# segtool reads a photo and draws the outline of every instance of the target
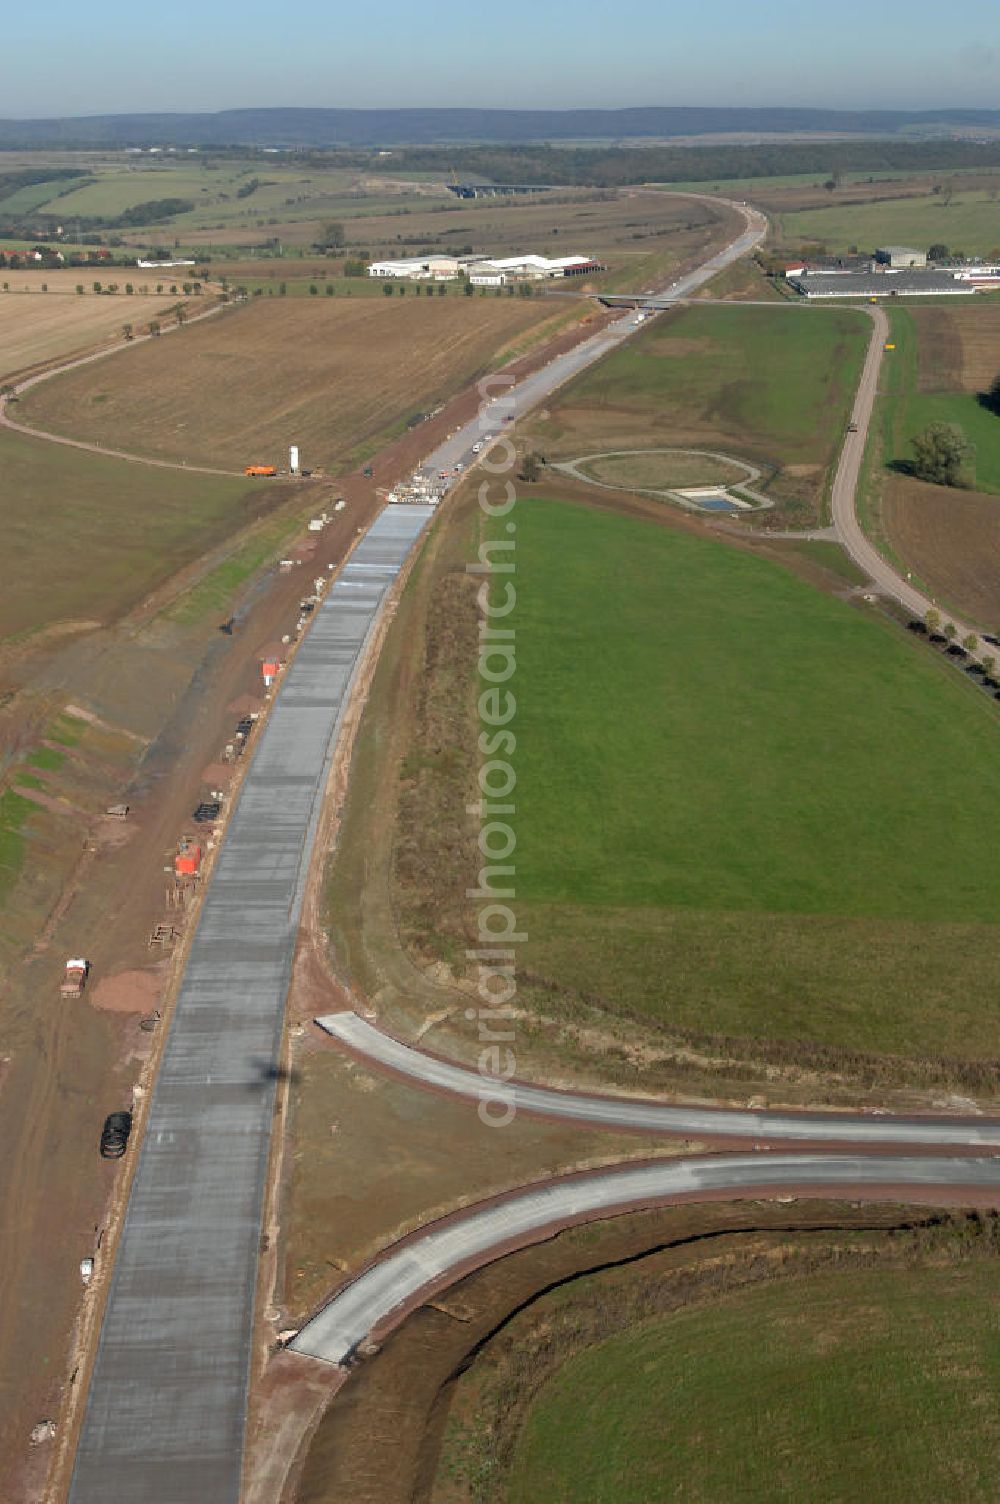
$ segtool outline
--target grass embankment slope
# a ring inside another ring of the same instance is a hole
[[[971,306],[892,309],[892,339],[896,349],[886,355],[872,448],[867,461],[865,523],[890,556],[913,575],[940,604],[995,630],[1000,619],[1000,419],[978,400],[1000,370],[1000,305],[978,304]],[[905,472],[912,455],[912,438],[933,422],[956,423],[975,447],[973,489],[965,490],[927,485]]]
[[[7,577],[0,607],[0,641],[67,621],[105,623],[136,603],[171,574],[289,498],[287,487],[265,485],[257,489],[245,479],[192,475],[105,458],[0,430],[0,463],[4,478],[4,547]]]
[[[748,461],[765,471],[760,487],[782,504],[786,516],[802,522],[818,516],[829,466],[837,451],[862,362],[869,331],[868,318],[854,309],[688,307],[658,320],[623,347],[569,385],[551,405],[550,416],[530,424],[531,443],[548,457],[562,459],[607,449],[669,445],[714,449]]]
[[[509,1504],[530,1504],[541,1498],[568,1504],[652,1504],[656,1501],[810,1501],[841,1504],[878,1498],[888,1501],[993,1500],[1000,1490],[1000,1435],[991,1397],[1000,1381],[1000,1309],[993,1266],[974,1264],[964,1268],[858,1271],[850,1276],[824,1275],[752,1289],[706,1308],[687,1310],[615,1337],[568,1361],[541,1389],[519,1438],[506,1495]]]
[[[669,1029],[809,1041],[864,1050],[979,1057],[996,1053],[992,1031],[985,1028],[1000,949],[1000,880],[985,810],[1000,793],[995,706],[891,628],[815,591],[777,565],[690,534],[532,495],[518,510],[517,902],[524,970],[550,987],[545,1008],[587,1014],[583,999]]]
[[[312,468],[344,462],[364,441],[399,432],[409,417],[438,405],[457,388],[496,364],[498,351],[566,311],[538,299],[408,298],[384,299],[257,300],[160,341],[150,341],[101,366],[56,377],[28,394],[20,409],[25,421],[41,428],[151,456],[225,467],[284,460],[290,441],[301,445],[303,463]]]

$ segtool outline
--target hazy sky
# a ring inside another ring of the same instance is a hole
[[[765,6],[750,0],[629,0],[589,7],[539,0],[452,3],[385,0],[377,5],[335,5],[326,0],[299,0],[285,12],[271,0],[224,0],[179,11],[136,6],[132,0],[105,0],[92,9],[72,0],[6,6],[0,41],[0,116],[19,117],[152,110],[213,110],[244,106],[291,105],[362,107],[445,105],[552,108],[734,103],[874,107],[1000,106],[1000,6],[993,0],[974,6],[943,6],[940,0],[829,0]]]

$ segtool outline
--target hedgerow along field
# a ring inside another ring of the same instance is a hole
[[[506,350],[566,315],[563,304],[520,298],[417,297],[376,299],[255,300],[165,338],[128,350],[104,364],[53,378],[27,394],[20,408],[22,420],[40,428],[150,456],[238,470],[250,463],[284,463],[289,443],[299,443],[306,468],[347,466],[356,451],[403,430],[408,420],[437,407],[463,385],[502,362]]]
[[[1000,882],[986,810],[1000,791],[995,704],[903,632],[815,589],[777,565],[701,536],[530,493],[517,510],[517,907],[524,974],[545,983],[546,1006],[577,1016],[596,1000],[607,1013],[687,1032],[802,1041],[866,1051],[982,1058],[996,1053],[989,1012],[1000,951]]]
[[[511,1504],[532,1504],[539,1499],[587,1504],[713,1504],[722,1499],[758,1504],[809,1499],[812,1504],[858,1504],[876,1498],[908,1504],[936,1504],[946,1498],[986,1504],[1000,1494],[1000,1450],[992,1396],[1000,1380],[1000,1320],[994,1268],[986,1261],[961,1267],[866,1270],[775,1282],[637,1326],[569,1359],[539,1391],[520,1432],[503,1496]]]
[[[859,310],[792,307],[693,306],[667,314],[565,388],[529,427],[529,443],[548,458],[567,459],[604,450],[667,446],[705,448],[747,460],[765,472],[757,487],[780,503],[787,517],[804,522],[819,515],[830,466],[839,449],[869,335],[870,322]]]
[[[5,586],[0,604],[0,638],[21,637],[62,622],[106,623],[137,602],[177,570],[288,499],[289,488],[217,476],[197,475],[128,463],[0,430],[0,464],[4,474]]]

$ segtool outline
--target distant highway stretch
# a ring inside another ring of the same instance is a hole
[[[504,390],[502,372],[495,378],[493,389],[497,394],[495,419],[491,419],[488,408],[455,432],[428,457],[423,467],[430,476],[442,470],[453,472],[457,464],[467,465],[474,457],[472,446],[490,429],[495,432],[502,419],[514,419],[523,415],[543,399],[617,347],[642,326],[642,313],[631,310],[602,330],[551,361],[513,387]],[[656,310],[660,311],[682,301],[725,268],[749,253],[763,240],[767,232],[767,220],[760,212],[746,205],[713,197],[709,201],[733,209],[744,218],[747,227],[740,236],[700,266],[683,276],[666,291],[656,295]]]
[[[489,1094],[498,1101],[509,1102],[520,1112],[577,1121],[593,1127],[660,1133],[689,1138],[742,1139],[865,1146],[993,1150],[1000,1146],[1000,1118],[925,1116],[902,1117],[841,1112],[803,1112],[732,1109],[664,1104],[647,1099],[567,1092],[513,1080],[505,1082],[490,1077]],[[414,1048],[390,1036],[350,1011],[316,1018],[317,1024],[366,1062],[426,1087],[473,1100],[480,1098],[485,1082],[475,1071]]]
[[[816,1196],[839,1199],[934,1203],[960,1192],[963,1203],[1000,1207],[1000,1159],[953,1159],[774,1153],[666,1160],[614,1171],[567,1177],[467,1211],[432,1226],[394,1248],[345,1286],[292,1340],[289,1346],[298,1353],[334,1364],[346,1364],[368,1338],[381,1339],[420,1303],[476,1268],[573,1222],[679,1201]]]

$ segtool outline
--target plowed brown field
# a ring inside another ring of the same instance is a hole
[[[362,445],[441,403],[451,391],[498,364],[505,348],[545,322],[565,316],[565,303],[517,298],[415,297],[412,289],[404,299],[257,300],[163,341],[151,341],[98,367],[72,372],[43,384],[23,400],[19,415],[32,426],[146,455],[220,467],[282,462],[290,443],[299,443],[306,467],[329,466],[356,457]]]
[[[133,323],[137,331],[166,308],[177,304],[178,297],[98,295],[89,290],[92,283],[86,281],[87,293],[78,296],[69,285],[42,294],[39,282],[33,291],[17,291],[13,280],[10,292],[0,294],[0,379],[40,363],[86,350],[114,336],[120,337],[124,323]]]
[[[925,391],[955,390],[976,393],[986,390],[1000,371],[1000,304],[983,302],[976,299],[961,307],[922,306],[913,308],[911,314],[918,332],[919,388]]]
[[[1000,499],[994,496],[937,487],[900,475],[888,476],[883,512],[885,530],[899,559],[935,594],[943,608],[950,608],[994,631],[1000,626]]]

